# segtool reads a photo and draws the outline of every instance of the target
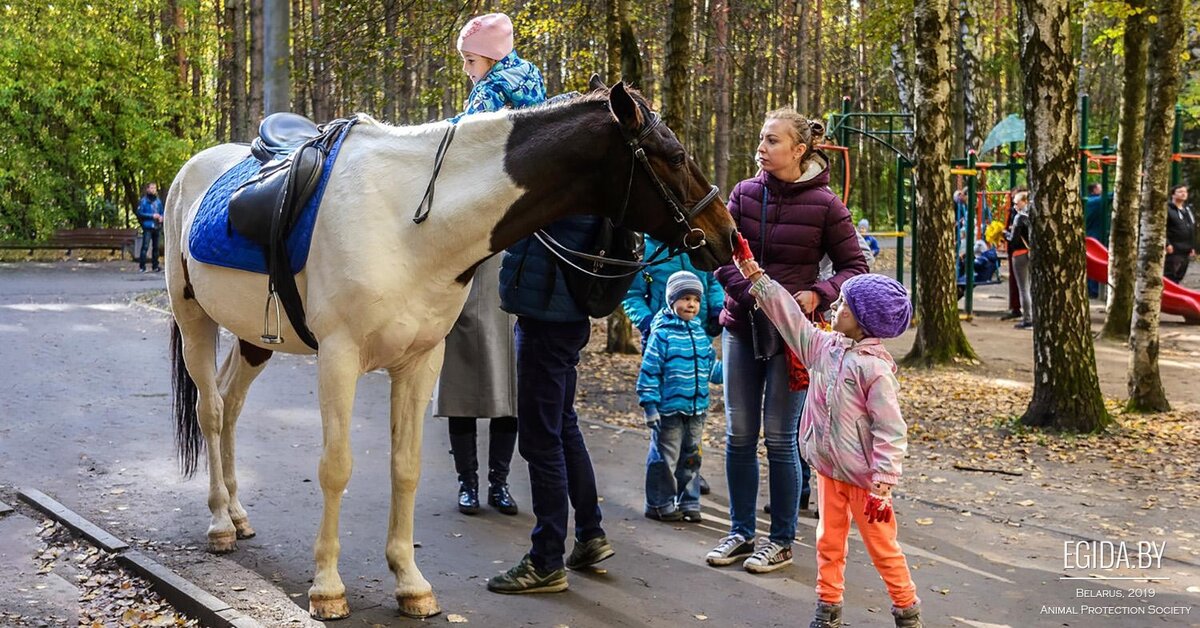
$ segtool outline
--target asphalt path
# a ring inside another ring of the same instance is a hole
[[[154,549],[158,557],[201,586],[268,625],[307,625],[305,594],[313,569],[311,554],[322,501],[316,471],[321,442],[313,357],[275,356],[250,393],[238,430],[238,468],[242,498],[259,536],[239,543],[239,551],[219,558],[203,552],[208,517],[206,472],[188,481],[179,476],[172,451],[166,314],[133,302],[135,295],[163,287],[162,275],[140,275],[123,264],[0,264],[0,500],[11,501],[14,487],[36,487],[124,538]],[[509,518],[489,509],[472,518],[456,513],[455,483],[445,424],[426,418],[423,469],[416,510],[417,562],[438,596],[445,615],[456,614],[479,626],[806,626],[815,600],[814,520],[800,521],[795,565],[761,577],[737,569],[705,567],[702,556],[728,528],[721,455],[709,452],[704,465],[715,492],[703,501],[703,524],[662,524],[641,517],[646,434],[585,421],[586,437],[596,466],[607,533],[618,553],[597,572],[570,573],[570,591],[557,595],[499,596],[485,591],[485,579],[515,563],[527,549],[531,526],[527,473],[518,455],[512,483],[522,514]],[[954,527],[928,528],[911,523],[932,513],[948,518],[936,505],[900,501],[901,532],[929,626],[1185,626],[1200,624],[1194,596],[1164,591],[1151,600],[1130,599],[1127,588],[1062,580],[1064,538],[975,517],[962,517]],[[383,551],[388,507],[388,381],[382,373],[369,373],[360,379],[351,434],[355,468],[343,500],[340,568],[354,616],[338,625],[415,625],[419,622],[398,617]],[[847,626],[891,626],[887,595],[857,538],[852,538],[846,602]],[[1149,606],[1187,608],[1187,615],[1110,615]],[[1095,598],[1079,589],[1120,592],[1122,598]],[[486,453],[486,427],[480,424],[480,453]],[[1164,566],[1193,575],[1193,567]]]

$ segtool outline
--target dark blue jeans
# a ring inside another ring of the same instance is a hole
[[[570,506],[575,510],[575,537],[577,541],[587,541],[604,535],[593,467],[573,408],[577,379],[576,368],[581,350],[587,343],[590,333],[590,321],[566,322],[546,322],[522,316],[517,319],[515,330],[517,365],[519,450],[529,467],[532,503],[536,523],[531,535],[532,547],[530,554],[533,565],[543,572],[562,569]]]
[[[159,262],[160,228],[153,228],[151,229],[143,228],[141,242],[139,262],[140,269],[145,270],[147,261],[147,252],[151,252],[152,268],[156,270],[160,267]]]
[[[730,500],[731,534],[739,534],[748,539],[755,537],[759,475],[758,448],[760,429],[767,449],[769,501],[771,508],[770,540],[781,546],[790,546],[794,540],[800,498],[808,493],[809,467],[799,456],[797,437],[799,419],[808,391],[795,392],[789,391],[787,357],[782,353],[766,361],[756,360],[751,342],[743,340],[727,330],[723,333],[724,387],[726,407],[726,470]]]

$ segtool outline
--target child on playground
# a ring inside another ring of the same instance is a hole
[[[750,292],[809,371],[811,383],[800,426],[800,452],[819,475],[818,496],[821,522],[817,529],[818,605],[810,628],[834,628],[842,626],[841,618],[850,520],[854,519],[874,564],[885,583],[893,603],[892,612],[897,627],[921,628],[919,599],[903,552],[897,541],[897,523],[892,517],[891,492],[901,475],[901,463],[907,447],[906,426],[900,411],[894,361],[880,340],[899,336],[909,325],[912,313],[909,295],[901,283],[879,274],[856,275],[842,284],[840,298],[834,303],[833,331],[822,331],[813,325],[787,290],[764,274],[746,246],[734,255],[740,272],[753,283]]]
[[[709,384],[714,367],[714,350],[698,317],[705,288],[698,276],[688,271],[677,271],[669,277],[666,286],[666,306],[656,314],[651,325],[637,382],[637,391],[651,437],[646,467],[646,486],[645,517],[661,521],[700,522],[700,490],[697,478],[701,464],[701,440],[709,403]]]

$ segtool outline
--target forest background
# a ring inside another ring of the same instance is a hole
[[[843,97],[856,112],[908,111],[895,77],[911,75],[915,47],[924,41],[914,30],[912,0],[681,0],[653,2],[618,0],[435,1],[431,0],[291,0],[291,109],[321,121],[361,111],[395,124],[416,124],[442,119],[459,111],[470,88],[454,46],[459,26],[472,15],[502,9],[514,19],[518,53],[542,67],[549,94],[582,89],[593,71],[610,81],[625,77],[655,102],[705,171],[723,190],[751,173],[760,120],[768,109],[791,104],[811,118],[841,110]],[[263,0],[63,0],[0,3],[0,166],[0,240],[39,240],[59,228],[133,225],[132,211],[144,183],[155,180],[165,187],[189,156],[214,143],[249,140],[263,114]],[[1021,76],[1014,0],[953,0],[952,157],[960,157],[1007,114],[1021,112]],[[1118,0],[1077,0],[1072,11],[1072,38],[1082,92],[1091,96],[1091,139],[1116,138],[1121,96],[1122,30],[1128,6]],[[894,225],[895,158],[861,135],[853,141],[851,210],[880,229]],[[1185,146],[1200,145],[1200,62],[1182,65]],[[1184,1],[1186,57],[1200,59],[1200,0]],[[1185,164],[1184,179],[1200,184],[1200,167]]]

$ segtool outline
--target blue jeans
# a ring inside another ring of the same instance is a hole
[[[651,429],[651,437],[646,467],[646,511],[661,515],[677,510],[698,512],[700,508],[700,492],[697,477],[702,462],[700,446],[705,420],[705,415],[670,414],[662,416],[658,424]]]
[[[767,451],[771,515],[770,540],[782,546],[791,546],[795,536],[800,490],[807,492],[808,468],[799,456],[797,438],[798,424],[807,391],[795,392],[789,391],[787,358],[785,352],[766,361],[755,360],[752,342],[725,331],[722,336],[726,414],[726,471],[730,497],[731,533],[750,539],[754,537],[759,475],[757,451],[760,427],[764,434]]]
[[[604,535],[593,467],[573,407],[576,389],[579,355],[590,335],[590,321],[554,323],[521,316],[515,325],[517,366],[519,451],[529,466],[532,507],[537,522],[531,534],[532,547],[529,553],[534,566],[544,573],[562,568],[570,506],[575,509],[575,538],[579,541],[587,541]]]
[[[140,269],[145,270],[147,261],[147,253],[151,252],[152,268],[156,270],[160,268],[159,261],[159,248],[161,228],[143,228],[141,240],[139,263]]]

